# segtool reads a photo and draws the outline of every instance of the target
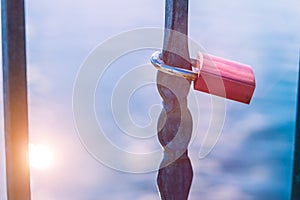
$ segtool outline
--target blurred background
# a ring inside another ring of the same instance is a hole
[[[211,54],[249,64],[253,68],[256,79],[256,89],[250,106],[226,100],[226,117],[222,133],[214,149],[204,158],[199,159],[199,153],[211,116],[211,97],[207,94],[191,91],[195,96],[199,105],[199,120],[193,123],[199,125],[196,135],[190,146],[190,156],[194,170],[194,177],[189,199],[221,200],[284,200],[290,198],[295,124],[296,97],[300,36],[300,2],[296,0],[259,1],[233,0],[224,1],[218,0],[202,1],[190,0],[189,21],[189,36]],[[29,122],[31,147],[38,152],[44,152],[41,157],[46,161],[31,162],[32,200],[93,200],[106,199],[110,200],[126,199],[149,200],[159,199],[156,183],[156,172],[136,174],[121,172],[105,166],[96,160],[86,151],[79,138],[73,118],[72,101],[73,85],[82,64],[92,50],[97,46],[117,34],[139,28],[152,27],[162,28],[164,24],[164,1],[154,0],[99,1],[91,0],[82,1],[76,0],[46,0],[42,1],[26,0],[27,56],[29,88]],[[121,147],[136,151],[142,151],[148,140],[139,140],[125,137],[114,121],[109,106],[97,102],[97,98],[112,96],[108,88],[113,88],[122,74],[141,64],[148,63],[153,50],[143,50],[113,63],[110,69],[117,77],[104,79],[107,85],[104,89],[99,86],[96,92],[96,112],[99,120],[106,127],[106,134],[112,142]],[[129,102],[129,108],[133,121],[142,125],[149,123],[148,111],[152,105],[162,104],[154,85],[149,85],[133,94]],[[0,86],[1,103],[0,162],[0,199],[6,200],[2,91]],[[154,149],[161,148],[154,134],[147,145]],[[154,116],[160,114],[157,109]],[[110,155],[117,159],[119,155]]]

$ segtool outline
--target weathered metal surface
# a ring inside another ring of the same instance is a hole
[[[5,134],[6,167],[7,191],[7,196],[8,200],[30,200],[30,178],[28,158],[28,122],[27,99],[26,61],[25,34],[25,27],[24,4],[24,0],[1,0],[2,18],[2,45],[3,67],[3,79],[4,101],[4,112]]]
[[[164,149],[164,158],[161,163],[161,167],[158,173],[157,182],[162,200],[184,200],[188,198],[190,188],[193,176],[192,168],[187,149],[192,133],[192,118],[189,110],[187,106],[187,97],[190,87],[191,82],[183,78],[178,77],[159,71],[157,73],[157,88],[163,100],[163,108],[158,121],[158,138]],[[187,39],[188,21],[188,0],[166,0],[165,15],[165,32],[162,59],[167,65],[191,70],[191,65],[189,59],[189,55]]]

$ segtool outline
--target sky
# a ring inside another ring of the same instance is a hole
[[[29,116],[30,143],[47,145],[52,150],[54,157],[50,167],[42,170],[31,168],[32,200],[97,200],[101,199],[116,200],[123,199],[154,200],[159,198],[156,182],[155,162],[151,160],[141,162],[129,156],[140,153],[152,155],[161,151],[155,132],[155,126],[161,107],[161,100],[154,84],[156,71],[149,63],[150,55],[161,46],[161,32],[164,25],[164,1],[152,0],[103,1],[87,0],[43,1],[29,0],[25,2],[26,12]],[[194,171],[194,176],[189,199],[221,200],[260,200],[269,199],[278,200],[289,199],[291,188],[292,164],[295,123],[296,94],[300,40],[300,27],[297,21],[300,17],[300,2],[296,0],[276,0],[271,3],[266,1],[227,0],[191,1],[189,9],[189,36],[193,42],[198,44],[196,51],[204,50],[208,53],[251,65],[256,79],[256,90],[249,106],[228,100],[212,97],[207,94],[190,90],[189,105],[194,121],[194,136],[189,147],[189,153]],[[107,142],[90,135],[93,131],[82,132],[80,127],[96,120],[108,141],[123,150],[122,153],[111,153],[108,148],[104,149]],[[0,137],[0,200],[5,200],[5,179],[3,117],[2,117]],[[86,86],[90,89],[76,95],[77,87]],[[222,129],[219,135],[208,131],[210,127]],[[201,152],[213,144],[213,149],[203,156]],[[95,70],[87,73],[80,82],[80,78],[85,69]],[[86,68],[92,58],[96,68]],[[81,107],[76,107],[77,102],[87,102]],[[93,86],[89,88],[90,81],[96,81]],[[93,113],[86,113],[86,109],[92,109]],[[0,112],[3,116],[2,99]],[[217,135],[217,140],[209,141]]]

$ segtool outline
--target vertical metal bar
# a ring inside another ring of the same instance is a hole
[[[158,173],[157,182],[162,200],[184,200],[188,198],[192,180],[193,174],[192,168],[187,149],[192,133],[192,118],[189,110],[187,106],[187,97],[190,87],[191,82],[181,78],[177,77],[158,71],[157,76],[157,88],[163,100],[163,108],[158,121],[158,138],[164,149],[164,158],[161,163],[161,167]],[[188,21],[188,0],[166,0],[165,13],[165,22],[164,43],[162,55],[163,61],[168,65],[186,69],[191,69],[187,39]]]
[[[188,36],[187,38],[188,30],[188,0],[166,0],[165,11],[165,28],[163,52],[163,59],[166,64],[176,67],[186,69],[191,69],[190,59],[188,47]]]
[[[30,176],[28,158],[28,125],[27,90],[26,67],[25,25],[24,6],[24,0],[1,0],[2,22],[2,46],[3,68],[4,110],[5,138],[6,162],[7,195],[8,200],[30,200]]]
[[[300,53],[299,55],[299,66],[298,71],[299,69],[298,82],[298,97],[297,112],[296,125],[295,144],[294,157],[293,174],[292,193],[292,200],[299,200],[300,198]]]

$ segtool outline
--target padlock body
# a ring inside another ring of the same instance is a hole
[[[236,101],[244,103],[249,104],[253,95],[255,88],[255,81],[254,74],[250,66],[222,58],[211,55],[206,54],[202,54],[203,62],[202,67],[198,65],[200,65],[199,56],[197,56],[197,60],[196,64],[199,70],[198,78],[194,82],[194,89]]]

